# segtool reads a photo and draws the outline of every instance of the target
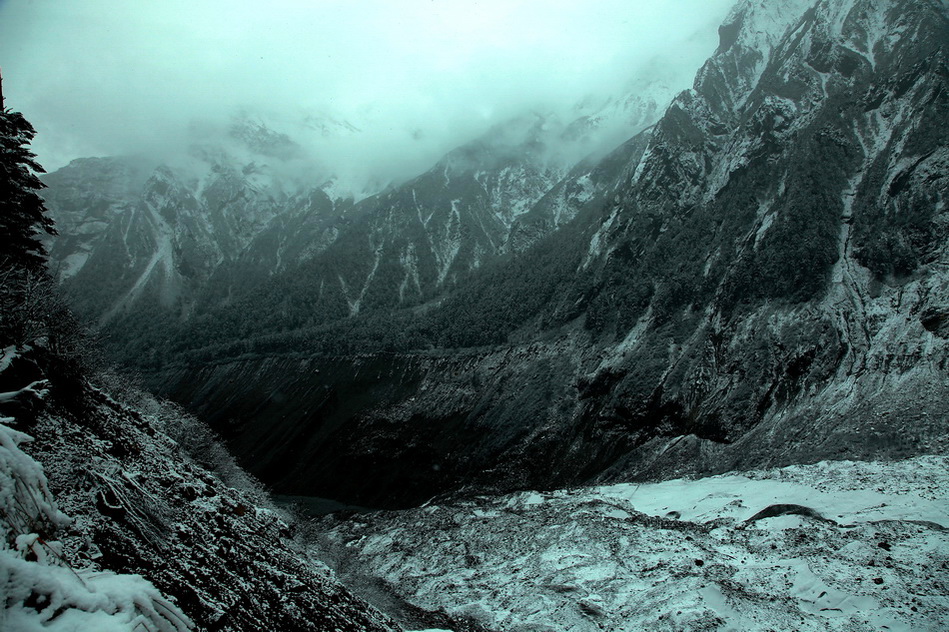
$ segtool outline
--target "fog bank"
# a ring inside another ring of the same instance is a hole
[[[157,3],[98,0],[76,2],[9,0],[0,3],[0,61],[8,106],[23,112],[39,131],[34,147],[42,164],[51,171],[80,156],[140,153],[159,156],[180,154],[193,139],[195,129],[225,129],[239,112],[252,114],[302,143],[309,157],[336,170],[381,179],[396,179],[420,172],[452,148],[504,120],[530,110],[554,114],[569,119],[612,96],[621,98],[659,78],[668,94],[689,86],[694,72],[717,45],[717,27],[733,0],[671,0],[663,3],[616,0],[577,2],[526,0],[403,0],[240,2],[167,0]]]

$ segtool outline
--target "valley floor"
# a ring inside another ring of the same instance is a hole
[[[945,630],[949,614],[949,456],[924,456],[896,462],[829,462],[705,478],[487,497],[405,511],[322,518],[315,527],[328,534],[325,545],[343,580],[374,578],[376,588],[427,610],[444,612],[464,629],[517,631],[650,630]]]

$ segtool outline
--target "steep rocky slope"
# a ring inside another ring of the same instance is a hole
[[[87,385],[81,403],[64,407],[55,381],[41,379],[43,348],[7,346],[0,355],[0,511],[0,572],[3,596],[0,621],[4,630],[89,629],[169,631],[176,630],[394,630],[394,624],[352,595],[294,541],[289,523],[219,449],[215,457],[209,434],[195,421],[146,397],[138,401],[139,410],[117,402],[104,391]],[[192,459],[167,433],[176,434],[219,471],[212,471]]]
[[[720,47],[697,75],[694,88],[679,95],[658,123],[597,164],[582,164],[546,194],[514,224],[511,237],[524,235],[516,256],[482,268],[442,301],[410,312],[349,320],[333,331],[309,329],[184,354],[157,373],[155,384],[210,418],[266,478],[284,489],[369,503],[407,504],[462,485],[551,486],[580,481],[704,472],[841,457],[896,456],[945,450],[947,403],[947,242],[946,205],[947,19],[940,2],[790,1],[778,3],[741,2],[722,26]],[[564,210],[575,218],[545,238],[530,231]],[[349,357],[331,350],[362,345],[363,352]],[[408,455],[430,470],[403,466]],[[381,345],[397,350],[391,355],[371,351]],[[411,351],[416,344],[442,350]]]
[[[61,630],[92,629],[133,630],[137,629],[182,632],[192,628],[192,622],[151,584],[140,577],[83,569],[76,570],[62,561],[62,543],[52,539],[55,529],[69,524],[69,518],[59,511],[52,500],[47,481],[40,465],[21,450],[18,445],[31,440],[28,436],[0,423],[0,480],[4,491],[0,506],[0,575],[3,579],[4,606],[0,611],[0,621],[7,630]]]

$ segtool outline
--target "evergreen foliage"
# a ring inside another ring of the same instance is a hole
[[[37,271],[44,268],[46,261],[46,251],[38,236],[42,233],[56,234],[52,219],[48,216],[45,204],[37,192],[45,187],[36,174],[46,172],[35,160],[35,155],[28,148],[35,135],[34,127],[19,113],[5,108],[0,111],[0,262],[5,267],[10,266]]]
[[[53,222],[38,191],[45,187],[36,174],[45,172],[28,147],[36,132],[22,114],[4,108],[0,112],[0,349],[30,353],[7,373],[10,380],[33,378],[37,375],[45,375],[52,386],[51,395],[58,402],[74,409],[84,405],[84,381],[96,357],[95,348],[85,330],[67,307],[47,269],[47,251],[40,238],[40,234],[56,235]]]

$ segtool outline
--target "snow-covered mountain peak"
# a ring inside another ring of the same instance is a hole
[[[302,118],[302,125],[307,128],[315,131],[324,137],[342,136],[347,135],[358,134],[362,132],[361,128],[354,124],[344,118],[319,111],[305,113]]]
[[[735,5],[719,28],[720,44],[716,53],[721,54],[733,46],[738,46],[753,50],[766,51],[773,47],[791,25],[795,23],[809,9],[818,4],[818,0],[742,0]],[[851,0],[845,0],[837,5],[847,4]]]
[[[235,118],[228,130],[229,135],[245,144],[247,148],[256,153],[285,161],[302,156],[303,149],[286,134],[275,131],[261,121],[244,116]]]

